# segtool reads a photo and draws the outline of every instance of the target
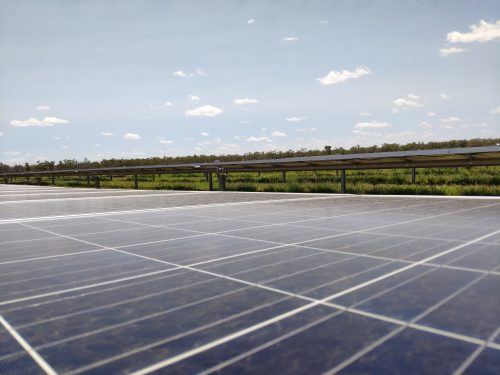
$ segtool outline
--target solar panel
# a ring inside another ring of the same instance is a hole
[[[388,373],[500,373],[500,198],[467,198],[216,192],[166,192],[93,190],[2,185],[0,191],[0,373],[12,374],[211,373],[341,373],[345,374]]]

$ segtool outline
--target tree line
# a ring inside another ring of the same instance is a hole
[[[500,138],[492,138],[484,139],[476,138],[478,139],[425,142],[413,142],[401,145],[397,143],[385,143],[381,145],[365,146],[356,145],[350,148],[336,147],[325,145],[323,149],[312,150],[302,149],[298,150],[253,152],[242,154],[204,155],[197,155],[170,157],[159,157],[124,159],[104,159],[100,161],[91,161],[86,158],[80,161],[75,159],[65,159],[57,162],[53,161],[38,161],[34,163],[17,164],[12,166],[0,162],[0,173],[77,169],[115,167],[121,167],[162,164],[179,163],[193,163],[212,162],[216,160],[223,161],[273,159],[292,157],[309,156],[378,152],[401,151],[436,149],[448,148],[467,147],[490,146],[500,143]]]

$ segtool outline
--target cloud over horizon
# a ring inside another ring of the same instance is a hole
[[[12,127],[51,127],[55,125],[67,124],[69,121],[64,119],[53,117],[46,117],[41,120],[35,118],[31,118],[24,120],[20,120],[14,119],[9,122]]]
[[[450,43],[474,43],[472,42],[484,43],[496,39],[500,38],[500,19],[494,23],[489,23],[481,19],[478,24],[469,26],[470,32],[462,32],[454,31],[447,34],[447,41]]]
[[[323,77],[318,78],[319,82],[323,85],[331,85],[341,83],[351,79],[359,78],[363,76],[373,74],[369,68],[365,67],[358,67],[353,71],[344,70],[340,71],[331,71]]]
[[[194,109],[188,110],[185,113],[186,116],[191,117],[213,117],[223,113],[223,110],[219,108],[209,105],[205,105]]]
[[[133,141],[142,139],[143,138],[139,135],[135,133],[127,133],[123,135],[123,138],[126,140]]]

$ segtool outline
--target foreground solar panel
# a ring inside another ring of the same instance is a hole
[[[114,191],[1,185],[0,198],[0,374],[214,373],[313,373],[499,374],[500,368],[500,198],[443,198],[244,193]]]

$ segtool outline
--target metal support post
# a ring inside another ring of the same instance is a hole
[[[152,174],[152,180],[154,183],[155,179],[155,174]]]
[[[52,185],[55,185],[55,178],[53,175],[51,178]]]
[[[5,184],[8,184],[8,179],[6,176],[4,179]]]
[[[101,188],[100,181],[100,176],[94,176],[94,186],[96,189]]]
[[[286,171],[282,171],[282,182],[285,183],[286,183]]]
[[[86,182],[87,188],[90,188],[91,187],[90,180],[90,176],[86,176]]]
[[[138,176],[136,173],[134,176],[134,189],[138,190],[137,189],[139,188],[138,183]]]
[[[213,191],[213,179],[212,172],[208,172],[207,174],[208,178],[208,181],[209,191]]]
[[[411,168],[411,183],[414,184],[416,183],[416,168]]]
[[[40,177],[35,178],[37,179],[37,184],[40,185],[42,184],[42,178]]]
[[[226,177],[225,173],[219,173],[219,191],[225,191],[226,189]]]
[[[341,193],[344,194],[346,193],[346,170],[341,170]]]

